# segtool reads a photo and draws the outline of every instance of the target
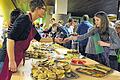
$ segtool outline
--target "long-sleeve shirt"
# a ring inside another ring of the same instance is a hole
[[[95,49],[95,45],[93,40],[91,36],[97,33],[98,32],[97,28],[92,28],[89,32],[83,35],[78,36],[78,40],[82,40],[88,38],[89,37],[88,43],[87,44],[86,51],[84,52],[91,54],[96,54]],[[119,38],[115,29],[109,27],[109,35],[110,33],[109,38],[109,43],[111,44],[109,48],[110,48],[110,55],[116,55],[115,49],[119,49],[120,47],[120,38]]]

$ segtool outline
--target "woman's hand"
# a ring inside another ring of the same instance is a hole
[[[8,66],[10,71],[15,72],[17,71],[17,66],[15,60],[11,60],[13,61],[9,61],[9,66]]]
[[[66,38],[62,41],[66,43],[67,42],[71,40],[70,38]]]
[[[77,37],[79,36],[71,36],[69,37],[64,39],[64,42],[67,42],[71,40],[77,40]]]
[[[15,61],[14,48],[15,41],[11,39],[7,39],[7,50],[9,61],[9,65],[8,66],[10,71],[15,72],[17,71],[17,66]],[[17,58],[19,58],[18,56]]]
[[[55,38],[55,42],[60,43],[64,43],[63,40],[63,38]]]
[[[105,42],[101,41],[98,41],[98,45],[103,46],[105,46],[110,47],[110,43]]]

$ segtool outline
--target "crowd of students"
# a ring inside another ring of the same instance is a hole
[[[115,25],[112,25],[111,27],[111,23],[107,15],[108,14],[102,11],[100,11],[96,13],[93,18],[93,22],[89,22],[89,18],[88,15],[83,15],[83,20],[82,22],[78,24],[75,19],[71,18],[68,21],[65,25],[61,24],[61,26],[54,18],[50,19],[53,20],[50,27],[47,31],[42,31],[45,32],[50,33],[54,33],[55,36],[53,37],[59,37],[64,38],[66,39],[60,41],[63,43],[58,43],[65,47],[71,49],[72,47],[72,41],[79,42],[79,52],[83,55],[99,62],[114,69],[119,70],[118,67],[119,69],[118,57],[120,46],[120,36],[119,38],[120,32],[119,28],[120,20],[116,21]],[[100,52],[97,52],[96,50],[96,46],[98,45],[102,48]],[[100,39],[96,43],[94,39],[96,39],[95,35],[97,35]],[[79,36],[72,36],[72,34],[76,34]],[[62,37],[60,36],[62,32]]]

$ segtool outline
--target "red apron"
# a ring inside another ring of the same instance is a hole
[[[35,34],[35,28],[31,27],[31,29],[27,39],[26,40],[18,41],[15,42],[15,46],[14,51],[15,55],[15,59],[17,66],[20,64],[21,60],[25,58],[25,55],[24,57],[25,53],[24,55],[25,52],[29,46],[31,40],[34,38]],[[0,74],[0,80],[10,80],[12,75],[12,74],[11,70],[10,72],[8,66],[9,62],[8,55],[6,55],[6,59],[5,57],[3,68]]]

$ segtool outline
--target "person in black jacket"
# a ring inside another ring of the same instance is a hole
[[[55,37],[66,38],[65,36],[68,36],[63,32],[65,32],[63,28],[62,27],[64,26],[60,26],[59,23],[55,23],[47,30],[42,32],[49,34],[51,35],[49,36],[53,38],[53,43],[54,41],[54,39]]]

